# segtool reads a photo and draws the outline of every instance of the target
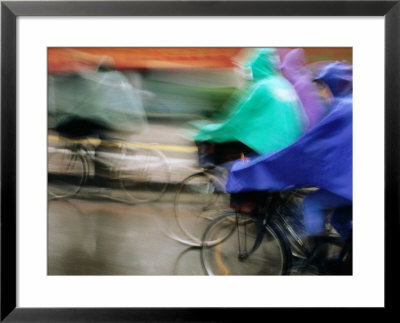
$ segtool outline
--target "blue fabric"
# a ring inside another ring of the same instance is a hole
[[[351,230],[351,225],[349,225],[352,213],[351,210],[352,201],[347,199],[323,190],[318,190],[309,194],[304,201],[304,221],[305,229],[309,234],[318,236],[324,234],[325,220],[325,210],[335,209],[339,207],[341,209],[336,209],[331,216],[331,224],[342,237],[346,238]]]

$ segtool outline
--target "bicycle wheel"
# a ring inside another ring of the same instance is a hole
[[[176,220],[182,232],[196,244],[200,246],[202,241],[201,238],[206,228],[213,219],[222,211],[229,208],[229,194],[217,192],[213,183],[206,173],[200,172],[191,175],[184,179],[180,184],[177,190],[174,201],[174,209]]]
[[[258,219],[244,214],[239,214],[232,212],[227,212],[214,220],[208,227],[203,236],[203,241],[205,241],[201,250],[201,261],[204,272],[209,275],[282,275],[287,274],[291,262],[290,249],[288,242],[279,227],[272,223],[268,225],[262,225]],[[207,241],[213,241],[209,245]],[[257,237],[262,237],[262,239],[257,239]]]
[[[141,203],[155,201],[161,198],[165,192],[169,183],[170,177],[170,172],[167,160],[164,154],[158,150],[154,149],[136,148],[125,148],[122,149],[122,157],[123,157],[119,166],[119,175],[121,187],[126,193],[130,200],[137,203]]]
[[[64,198],[71,197],[78,193],[86,178],[86,163],[84,158],[80,153],[66,149],[49,148],[48,155],[48,194],[53,198]]]

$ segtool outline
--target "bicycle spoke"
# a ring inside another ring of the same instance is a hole
[[[255,219],[248,216],[232,212],[228,212],[214,220],[208,227],[203,238],[206,241],[219,240],[213,245],[209,243],[204,245],[201,251],[202,266],[207,274],[216,275],[226,274],[233,275],[277,275],[285,273],[288,267],[289,250],[288,246],[279,233],[269,226],[264,230],[261,223]],[[234,234],[226,234],[226,227],[233,227]],[[269,235],[275,237],[275,239],[264,239],[263,235]]]

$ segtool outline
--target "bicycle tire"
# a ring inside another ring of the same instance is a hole
[[[48,195],[52,198],[56,199],[69,198],[75,195],[79,192],[87,177],[87,164],[85,159],[81,153],[67,149],[57,149],[52,152],[48,152]]]
[[[227,212],[218,217],[209,225],[204,233],[203,238],[204,243],[201,249],[201,263],[205,274],[210,275],[286,275],[290,269],[291,263],[291,255],[289,243],[279,226],[272,222],[268,224],[264,224],[263,238],[257,248],[245,259],[239,257],[240,250],[238,245],[240,240],[242,248],[246,242],[249,250],[255,245],[256,237],[262,224],[254,217],[244,214],[237,213],[233,212]],[[214,241],[210,245],[206,241]]]
[[[179,185],[174,198],[174,212],[177,223],[182,232],[197,246],[201,246],[203,233],[211,221],[218,216],[222,210],[229,207],[229,203],[226,199],[230,195],[223,193],[218,193],[212,181],[205,172],[199,172],[190,175],[183,180]]]
[[[123,158],[119,167],[119,176],[121,188],[125,191],[130,201],[137,203],[143,203],[158,201],[165,193],[170,180],[170,171],[167,159],[163,153],[156,149],[123,147],[122,152]]]

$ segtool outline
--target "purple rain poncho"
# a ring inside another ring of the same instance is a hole
[[[246,163],[236,162],[233,166],[228,178],[226,192],[235,193],[250,191],[262,191],[271,190],[278,191],[291,188],[312,187],[317,187],[352,201],[352,70],[352,66],[347,64],[336,62],[325,67],[317,79],[329,86],[334,97],[334,101],[328,115],[324,118],[312,129],[291,145],[275,153],[259,157]]]
[[[318,89],[315,83],[313,83],[313,76],[311,71],[307,68],[306,63],[307,65],[305,54],[303,49],[298,48],[290,51],[285,54],[282,60],[281,69],[282,74],[285,76],[294,87],[301,101],[309,122],[307,130],[312,128],[327,114],[327,109],[320,97]]]

